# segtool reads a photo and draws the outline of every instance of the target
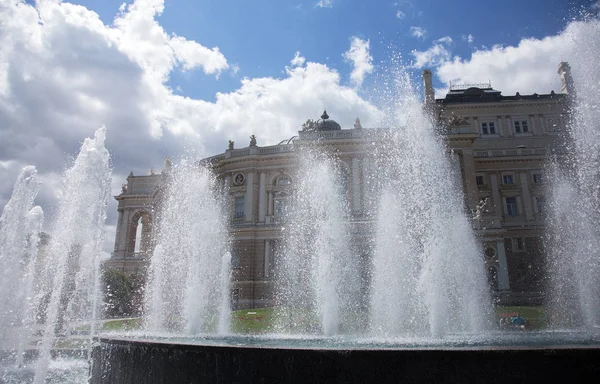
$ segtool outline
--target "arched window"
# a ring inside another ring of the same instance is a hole
[[[141,254],[149,252],[151,247],[152,221],[151,216],[147,211],[140,211],[132,216],[128,238],[128,244],[127,251],[136,254]]]
[[[287,186],[291,184],[291,179],[287,176],[282,176],[277,179],[277,185],[280,186]]]

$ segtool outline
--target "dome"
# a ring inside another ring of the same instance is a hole
[[[328,115],[326,111],[325,110],[322,116],[321,115],[321,120],[317,121],[316,126],[316,130],[319,131],[324,131],[341,130],[341,126],[336,121],[332,120],[330,120]]]

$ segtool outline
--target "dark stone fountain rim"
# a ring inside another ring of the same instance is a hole
[[[574,349],[583,350],[600,350],[600,336],[591,337],[586,333],[583,337],[565,338],[564,333],[558,338],[552,338],[553,334],[545,334],[546,338],[540,339],[530,333],[518,334],[507,334],[508,339],[495,339],[481,340],[475,343],[466,341],[444,343],[444,340],[410,343],[366,341],[358,343],[333,339],[311,338],[290,339],[286,338],[274,338],[262,335],[235,335],[220,337],[203,336],[186,338],[174,336],[149,337],[114,335],[116,336],[105,335],[95,338],[95,342],[128,345],[141,345],[180,348],[184,346],[188,348],[226,348],[280,350],[315,351],[335,351],[349,353],[356,351],[476,351],[502,350],[507,351],[511,350],[520,351],[543,350],[541,351]],[[566,334],[572,337],[573,333]]]
[[[600,345],[559,345],[551,347],[532,346],[475,348],[453,348],[435,347],[423,349],[408,348],[388,349],[320,349],[276,348],[269,346],[185,344],[163,341],[139,340],[111,337],[98,337],[92,353],[91,384],[108,383],[112,384],[142,382],[149,384],[169,382],[174,384],[210,382],[221,383],[235,382],[239,383],[270,382],[302,383],[313,382],[328,383],[401,382],[485,382],[489,383],[524,382],[538,382],[563,380],[578,382],[600,374]]]

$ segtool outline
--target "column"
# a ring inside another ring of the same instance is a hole
[[[473,153],[472,149],[462,149],[462,164],[464,172],[466,193],[467,199],[467,203],[469,211],[472,212],[476,209],[478,203],[478,199],[477,188],[475,181],[475,175]]]
[[[244,209],[245,215],[245,221],[250,223],[253,219],[253,200],[254,196],[253,192],[254,186],[254,171],[250,171],[247,173],[246,186],[245,205]]]
[[[269,277],[270,264],[271,250],[271,241],[269,240],[265,240],[264,261],[264,269],[263,274],[264,272],[264,277]]]
[[[122,209],[118,209],[118,219],[116,229],[115,243],[114,248],[114,252],[118,252],[121,248],[121,239],[123,235],[123,230],[122,226],[124,213]]]
[[[501,116],[497,116],[497,123],[496,121],[497,126],[497,130],[499,135],[502,136],[506,136],[505,131],[505,129],[502,123],[502,121]]]
[[[481,133],[479,125],[479,122],[477,118],[474,118],[473,121],[474,132],[478,134],[480,134]]]
[[[270,191],[268,193],[268,201],[267,214],[268,216],[272,216],[273,214],[273,193],[274,192]]]
[[[365,211],[369,211],[372,209],[371,202],[373,198],[373,189],[371,173],[370,166],[370,158],[363,158],[362,164],[363,186],[363,197],[362,201],[363,207]]]
[[[261,171],[259,178],[259,190],[258,213],[258,221],[262,223],[266,222],[265,221],[266,209],[266,171]]]
[[[533,220],[533,213],[532,200],[528,184],[528,175],[525,171],[520,174],[520,179],[522,200],[522,204],[524,211],[526,220],[528,221]]]
[[[529,115],[528,122],[529,120],[530,128],[530,132],[534,135],[538,135],[537,129],[536,116],[534,115]]]
[[[538,120],[540,124],[539,129],[538,131],[540,135],[542,135],[546,133],[545,120],[544,116],[541,114],[539,115],[538,116]]]
[[[507,135],[505,136],[513,136],[513,127],[512,120],[510,116],[506,116],[507,128]]]
[[[352,158],[352,187],[353,209],[356,213],[362,210],[361,202],[360,169],[360,162],[359,158],[354,157],[356,158]]]
[[[497,173],[490,173],[490,181],[492,194],[492,198],[494,206],[494,215],[500,218],[502,215],[502,211],[503,205],[499,190],[498,184]]]
[[[499,288],[501,291],[510,289],[507,260],[506,257],[504,244],[504,240],[502,240],[497,242],[497,251],[499,264],[498,273],[498,278]]]

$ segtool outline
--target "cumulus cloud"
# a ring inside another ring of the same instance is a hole
[[[113,194],[120,194],[120,186],[131,169],[136,174],[145,174],[150,167],[160,171],[165,156],[176,156],[193,149],[204,157],[224,151],[229,139],[236,140],[238,147],[247,145],[249,134],[256,134],[260,145],[274,144],[295,134],[303,121],[318,114],[323,105],[343,126],[351,126],[353,116],[360,115],[365,125],[376,120],[380,114],[375,107],[358,96],[355,90],[341,85],[339,73],[325,65],[301,60],[299,55],[281,78],[244,78],[238,89],[228,93],[218,93],[214,102],[195,99],[173,93],[166,83],[172,71],[201,71],[210,77],[234,69],[217,47],[209,48],[204,44],[167,33],[155,18],[164,11],[164,0],[137,0],[127,6],[122,6],[112,25],[105,25],[96,13],[82,6],[55,1],[41,0],[32,5],[22,1],[0,2],[0,173],[0,207],[4,206],[11,193],[14,181],[24,164],[36,165],[44,185],[36,203],[51,208],[60,189],[60,174],[69,163],[68,156],[76,154],[80,143],[102,125],[107,127],[107,144],[113,159]],[[116,207],[114,201],[109,208],[109,230],[116,220]]]
[[[369,52],[370,46],[370,41],[361,39],[357,37],[352,37],[351,44],[349,50],[343,53],[343,57],[352,64],[353,68],[350,77],[351,80],[356,87],[360,87],[362,84],[366,75],[373,72],[374,67],[372,63],[373,59]]]
[[[397,10],[396,14],[396,18],[401,19],[403,19],[405,17],[405,13],[403,11],[399,10]]]
[[[306,60],[305,57],[301,56],[299,51],[298,50],[295,54],[294,58],[290,61],[290,64],[293,66],[303,66]]]
[[[412,65],[413,68],[435,67],[447,62],[451,58],[451,54],[447,46],[454,42],[450,36],[446,36],[434,41],[431,47],[424,51],[414,50],[411,52],[415,59]]]
[[[333,6],[333,0],[320,0],[316,5],[317,7],[324,8],[332,8]]]
[[[560,80],[557,74],[558,64],[562,61],[572,61],[577,52],[586,50],[586,46],[600,39],[600,23],[596,18],[586,21],[571,21],[561,33],[541,39],[530,38],[521,40],[517,46],[495,46],[490,49],[474,51],[470,58],[462,58],[458,57],[441,59],[436,70],[437,77],[445,84],[454,83],[477,83],[490,79],[494,88],[501,90],[504,94],[525,93],[548,93],[552,90],[560,91]],[[575,73],[580,66],[575,62],[571,65]]]
[[[412,36],[420,39],[424,39],[427,31],[424,28],[416,26],[412,26],[411,25],[410,30]]]

